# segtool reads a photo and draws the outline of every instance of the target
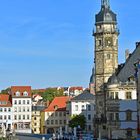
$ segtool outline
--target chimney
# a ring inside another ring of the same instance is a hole
[[[126,49],[125,52],[125,60],[127,60],[130,54],[129,51],[129,49]]]

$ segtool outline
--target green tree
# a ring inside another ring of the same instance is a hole
[[[75,115],[73,116],[72,116],[71,120],[69,122],[69,126],[73,128],[76,127],[80,126],[82,129],[85,129],[86,121],[86,119],[84,115]]]
[[[10,86],[9,88],[1,90],[1,94],[8,94],[10,91]]]
[[[44,102],[45,101],[52,101],[55,97],[62,96],[63,96],[63,89],[59,89],[59,90],[55,88],[47,88],[43,94],[42,94]]]

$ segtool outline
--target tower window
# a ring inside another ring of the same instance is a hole
[[[107,59],[111,59],[111,55],[109,54],[107,54]]]
[[[101,45],[102,45],[102,41],[100,40],[98,40],[98,44]]]

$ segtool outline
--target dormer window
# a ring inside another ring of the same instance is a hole
[[[54,107],[54,110],[57,110],[58,108],[58,106],[56,104]]]
[[[20,96],[20,92],[18,90],[16,93],[16,96]]]
[[[28,96],[28,92],[24,91],[26,92],[23,92],[23,96]]]

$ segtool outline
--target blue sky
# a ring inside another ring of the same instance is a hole
[[[43,88],[52,86],[78,86],[76,85],[87,87],[89,82],[91,71],[93,64],[93,52],[94,40],[92,36],[92,31],[95,23],[94,16],[100,9],[100,0],[1,0],[0,7],[0,53],[1,51],[0,60],[0,89],[6,88],[12,85],[30,85],[34,88]],[[117,0],[111,0],[111,9],[117,14],[118,20],[118,25],[120,29],[119,44],[119,62],[124,62],[124,52],[127,47],[132,51],[135,49],[135,42],[140,40],[140,28],[139,24],[140,20],[140,8],[139,10],[140,0],[135,0],[134,3],[130,0],[125,1]]]

